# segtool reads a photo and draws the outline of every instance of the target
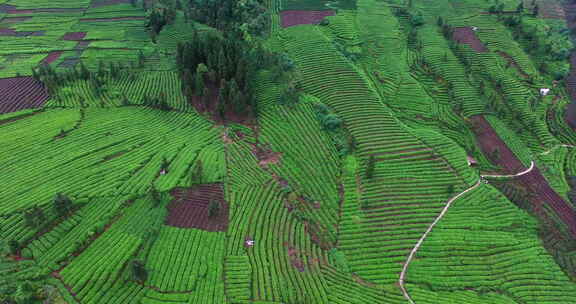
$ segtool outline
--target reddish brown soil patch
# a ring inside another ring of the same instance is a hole
[[[224,195],[221,184],[216,183],[214,184],[203,184],[188,188],[180,188],[174,189],[171,193],[174,199],[168,207],[169,213],[166,221],[166,225],[183,228],[195,228],[210,231],[227,231],[229,208],[227,203],[224,199]],[[208,217],[208,207],[211,201],[218,201],[221,207],[218,215],[211,218]]]
[[[293,267],[295,267],[298,271],[303,272],[305,271],[305,267],[303,261],[300,259],[299,254],[300,256],[299,251],[292,247],[289,247],[288,250],[288,255],[291,263]]]
[[[282,153],[280,152],[275,152],[270,149],[269,145],[253,145],[253,153],[259,161],[259,166],[260,166],[267,169],[270,164],[275,164],[279,163]]]
[[[22,14],[45,13],[63,13],[82,12],[86,9],[82,8],[49,8],[27,9],[17,9],[17,6],[11,5],[3,4],[5,5],[0,5],[0,11],[9,14]]]
[[[488,51],[481,41],[480,41],[471,27],[455,27],[453,34],[453,39],[459,43],[469,45],[473,49],[478,52],[484,52]]]
[[[92,1],[91,6],[93,8],[105,6],[119,4],[130,3],[130,0],[94,0],[96,1]]]
[[[77,40],[81,40],[85,37],[87,33],[85,32],[68,32],[60,39],[65,40],[73,40],[73,41]]]
[[[281,22],[281,26],[284,28],[304,24],[318,24],[324,17],[329,16],[335,16],[335,11],[331,10],[311,11],[297,10],[287,10],[280,12]]]
[[[43,59],[41,63],[45,64],[49,64],[55,61],[62,55],[63,51],[54,51],[52,52],[51,52]]]
[[[36,108],[41,107],[49,98],[48,94],[42,83],[31,77],[16,77],[14,78],[10,78],[0,79],[0,114],[4,113],[15,112],[23,109]]]
[[[16,6],[7,4],[0,4],[0,13],[6,13],[10,10],[16,9]]]
[[[127,16],[125,17],[103,18],[89,18],[81,19],[78,21],[85,22],[105,22],[122,21],[126,20],[130,21],[135,20],[143,20],[147,19],[145,17],[135,16]]]
[[[547,205],[551,208],[567,227],[572,236],[576,238],[576,213],[572,208],[569,203],[562,198],[548,183],[536,165],[533,170],[528,173],[517,178],[520,183],[534,195],[535,209],[541,209],[539,205]],[[505,142],[500,138],[492,127],[483,116],[478,115],[471,118],[472,123],[475,125],[475,130],[476,136],[482,151],[488,156],[491,156],[496,147],[499,151],[499,158],[493,161],[505,169],[507,174],[516,174],[526,169],[519,160],[507,146]]]
[[[12,29],[8,28],[0,28],[0,36],[12,36],[17,37],[36,36],[43,36],[45,32],[46,31],[16,31]]]
[[[92,41],[79,41],[75,47],[74,50],[83,50],[88,47],[91,42]]]

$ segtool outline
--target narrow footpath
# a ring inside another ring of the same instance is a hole
[[[409,265],[415,256],[418,250],[428,235],[434,227],[444,216],[452,204],[452,203],[465,194],[475,189],[480,186],[484,178],[496,177],[509,178],[518,177],[526,174],[532,171],[535,165],[533,160],[529,168],[519,173],[512,175],[480,175],[480,179],[478,180],[476,184],[453,197],[446,204],[439,215],[427,229],[424,233],[411,251],[406,261],[400,274],[399,281],[399,285],[404,296],[411,304],[416,304],[409,295],[406,289],[404,284],[406,273],[408,269]]]

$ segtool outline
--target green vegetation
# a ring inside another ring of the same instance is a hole
[[[576,134],[566,120],[566,107],[571,100],[570,55],[573,50],[572,11],[564,12],[560,1],[344,0],[164,0],[144,1],[0,0],[0,275],[0,303],[166,303],[291,304],[410,303],[485,303],[576,303],[576,148]],[[517,177],[509,177],[532,166],[533,170]]]

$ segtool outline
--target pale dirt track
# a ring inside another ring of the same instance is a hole
[[[411,251],[406,261],[400,274],[399,281],[399,285],[402,292],[404,296],[411,304],[416,304],[409,295],[404,285],[404,281],[405,277],[408,267],[415,255],[418,250],[425,239],[432,230],[436,224],[440,221],[447,211],[453,202],[465,194],[475,189],[481,185],[483,177],[517,177],[529,173],[536,166],[533,160],[529,168],[519,173],[512,175],[480,175],[480,178],[476,184],[453,197],[446,204],[439,215],[427,229],[424,233]],[[549,150],[546,154],[553,150],[555,147],[553,149]]]

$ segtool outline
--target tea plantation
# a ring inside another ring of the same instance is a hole
[[[374,304],[563,304],[576,303],[576,59],[576,2],[567,0],[33,0],[0,0],[0,303]]]

